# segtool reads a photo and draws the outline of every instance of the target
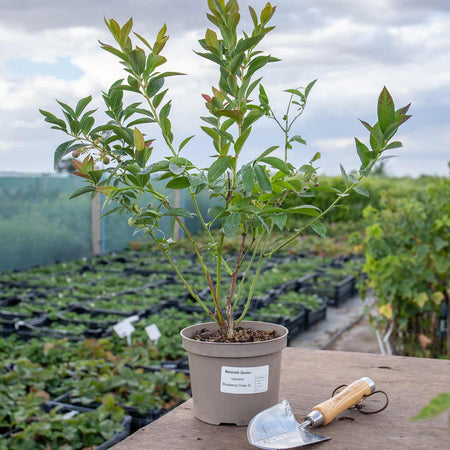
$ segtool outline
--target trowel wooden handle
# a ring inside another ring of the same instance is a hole
[[[326,425],[336,418],[339,414],[360,402],[363,396],[371,394],[375,389],[375,384],[369,377],[364,377],[349,385],[342,391],[333,397],[321,403],[313,408],[313,411],[319,411],[323,417],[323,422],[316,424],[319,425]]]

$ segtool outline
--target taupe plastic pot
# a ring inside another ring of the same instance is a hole
[[[248,343],[217,343],[197,341],[191,338],[195,332],[202,329],[214,330],[218,326],[214,323],[206,323],[194,325],[186,328],[180,332],[184,347],[188,354],[195,416],[202,421],[212,424],[235,424],[239,426],[245,426],[259,412],[279,402],[279,396],[281,361],[281,350],[286,347],[288,330],[280,325],[262,322],[241,322],[240,326],[263,330],[271,329],[276,331],[279,337],[272,340]]]

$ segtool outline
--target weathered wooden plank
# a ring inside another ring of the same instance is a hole
[[[436,394],[450,390],[450,361],[355,353],[322,351],[288,348],[283,351],[281,399],[288,399],[296,417],[300,421],[314,405],[329,397],[336,386],[343,384],[348,384],[362,376],[370,376],[376,383],[376,388],[387,392],[390,402],[387,409],[377,415],[363,415],[354,410],[347,411],[331,424],[319,431],[333,439],[320,444],[321,449],[347,450],[364,448],[380,450],[404,449],[413,450],[446,449],[450,448],[448,417],[445,413],[429,421],[413,422],[409,418],[414,415]],[[114,450],[163,450],[179,449],[218,450],[251,449],[246,437],[246,427],[208,425],[194,418],[191,409],[192,404],[190,400],[155,422],[140,430],[115,446]]]

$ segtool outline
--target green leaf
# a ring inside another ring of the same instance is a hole
[[[211,53],[205,53],[194,51],[196,54],[204,58],[214,62],[217,64],[222,65],[222,60],[217,56]]]
[[[302,165],[299,170],[302,172],[309,174],[313,174],[316,173],[316,169],[311,165],[307,164],[303,165]]]
[[[261,160],[261,159],[266,157],[267,156],[275,150],[279,148],[279,146],[272,146],[264,151],[256,160],[257,161]]]
[[[341,193],[342,192],[338,189],[330,186],[320,186],[316,187],[312,187],[311,189],[315,191],[320,191],[337,193]]]
[[[253,180],[254,176],[253,169],[250,165],[246,165],[242,170],[241,176],[244,189],[247,193],[251,193],[253,188]]]
[[[156,80],[161,79],[168,77],[175,76],[186,75],[186,74],[179,72],[170,71],[166,72],[163,72],[156,75],[152,78],[152,80]]]
[[[215,160],[209,168],[208,171],[208,180],[213,181],[220,177],[230,166],[231,160],[231,156],[227,155],[227,156],[220,157]]]
[[[256,179],[257,182],[262,192],[272,192],[272,186],[270,181],[267,175],[266,171],[263,167],[259,165],[255,165],[254,167],[254,171]]]
[[[161,108],[159,116],[160,120],[162,121],[164,117],[168,117],[170,113],[171,107],[171,101],[169,101]]]
[[[289,142],[294,141],[298,142],[304,145],[307,145],[306,141],[300,136],[298,135],[293,136],[290,140],[291,141]]]
[[[372,133],[372,129],[373,130],[369,123],[367,123],[367,122],[360,119],[359,119],[360,121],[369,132]]]
[[[77,104],[75,111],[76,117],[78,118],[83,111],[90,102],[92,100],[92,96],[88,96],[86,97],[81,99]]]
[[[274,57],[268,56],[258,56],[252,60],[248,66],[247,71],[244,78],[248,79],[258,70],[270,62],[275,62],[280,61],[279,59]]]
[[[258,18],[256,13],[253,7],[249,6],[248,7],[249,11],[255,28],[258,24]]]
[[[305,97],[307,98],[312,88],[315,84],[317,81],[317,79],[309,83],[305,89]]]
[[[186,176],[175,178],[171,180],[166,184],[166,188],[173,189],[180,189],[188,187],[190,184],[189,179]]]
[[[384,145],[384,141],[385,139],[383,134],[381,131],[380,125],[378,122],[372,127],[372,131],[370,135],[370,144],[372,149],[377,151],[381,149]]]
[[[206,43],[209,47],[216,48],[218,47],[218,38],[216,32],[208,28],[206,31],[205,35],[205,39]]]
[[[162,160],[151,165],[147,168],[141,171],[140,174],[154,173],[157,172],[163,171],[167,171],[169,167],[169,162],[166,160]]]
[[[59,119],[56,116],[49,112],[39,109],[40,113],[45,116],[45,121],[59,126],[63,129],[66,129],[66,125],[64,121],[65,120]]]
[[[238,110],[232,110],[222,109],[217,111],[217,115],[222,116],[228,117],[234,120],[239,124],[242,123],[243,115],[242,111]]]
[[[369,191],[365,188],[361,186],[356,186],[352,189],[354,189],[354,191],[361,195],[366,197],[369,198],[370,196]]]
[[[450,393],[441,393],[431,399],[430,403],[423,408],[417,415],[412,418],[412,420],[424,420],[429,419],[438,415],[450,408]]]
[[[141,49],[138,46],[137,48],[128,53],[130,64],[133,69],[135,73],[140,74],[145,70],[146,61],[145,52]]]
[[[89,193],[96,191],[96,190],[94,186],[86,186],[77,189],[70,195],[69,199],[72,199],[84,194]]]
[[[54,169],[57,169],[56,168],[63,157],[71,151],[71,147],[70,149],[71,144],[75,142],[75,140],[71,140],[63,143],[59,145],[55,151],[54,156]]]
[[[386,87],[385,86],[379,96],[378,103],[378,107],[377,112],[378,116],[378,120],[382,133],[384,133],[387,127],[395,121],[395,109],[393,100],[391,96]]]
[[[155,122],[155,120],[150,118],[139,118],[141,119],[137,119],[130,122],[126,125],[128,128],[133,126],[136,125],[142,124],[153,123]]]
[[[130,129],[117,126],[114,126],[114,132],[129,145],[134,145],[133,133]]]
[[[342,165],[341,163],[340,166],[340,170],[343,177],[344,181],[347,187],[349,184],[349,179],[347,174],[343,166]]]
[[[235,236],[239,229],[240,223],[240,213],[238,212],[233,212],[232,214],[227,216],[224,221],[223,226],[224,232],[226,236],[230,239],[231,239]]]
[[[238,156],[239,155],[241,151],[243,146],[251,132],[252,128],[250,127],[249,127],[239,136],[234,145],[235,152]]]
[[[257,108],[259,109],[253,109],[248,113],[243,122],[242,127],[243,130],[247,129],[247,128],[264,115],[264,111],[261,107],[261,109]]]
[[[213,139],[213,140],[218,142],[219,140],[219,136],[217,132],[217,129],[209,128],[210,127],[201,126],[201,129]]]
[[[152,49],[151,46],[146,39],[136,32],[133,31],[133,34],[141,40],[141,42],[143,42],[150,50]]]
[[[172,208],[164,213],[165,216],[173,216],[186,217],[190,217],[194,216],[194,214],[183,208]]]
[[[165,95],[168,91],[168,89],[167,89],[163,91],[154,96],[152,103],[154,107],[154,108],[158,108],[162,101]]]
[[[246,51],[252,47],[256,45],[263,39],[264,35],[265,34],[261,34],[259,35],[253,36],[246,38],[240,40],[237,45],[234,54],[238,54]]]
[[[269,164],[273,167],[285,173],[285,174],[289,174],[292,172],[291,171],[287,165],[282,159],[275,157],[268,156],[259,160],[268,164]]]
[[[66,113],[74,120],[76,119],[76,114],[74,110],[71,107],[64,103],[57,100],[57,101]]]
[[[293,207],[288,209],[287,212],[297,214],[302,214],[311,216],[315,217],[319,216],[321,212],[320,209],[315,206],[311,205],[301,205],[299,206]]]
[[[398,141],[395,141],[386,146],[385,150],[393,149],[398,148],[399,148],[403,147],[402,143]]]
[[[224,208],[223,207],[219,205],[216,205],[208,209],[208,215],[213,218],[215,218],[224,212]]]
[[[124,61],[128,61],[128,58],[124,53],[110,45],[103,43],[100,41],[99,40],[100,46],[101,48],[106,51],[118,57]]]
[[[317,222],[312,225],[311,226],[312,230],[322,237],[326,237],[326,226],[321,222]]]
[[[184,168],[179,166],[173,162],[170,162],[169,165],[169,169],[173,174],[178,175],[182,174],[184,172]]]
[[[281,230],[283,230],[287,222],[287,214],[285,213],[278,213],[270,216],[270,218],[275,225]]]
[[[167,60],[166,58],[160,55],[154,53],[150,53],[148,56],[147,61],[147,70],[152,73],[154,69],[159,66],[165,63]]]
[[[144,137],[138,128],[134,128],[133,135],[133,139],[134,145],[137,151],[140,151],[144,149],[145,147],[145,141]]]
[[[419,292],[419,293],[415,295],[413,299],[415,303],[420,307],[418,308],[423,308],[428,301],[429,299],[428,294],[425,292]]]
[[[182,141],[179,147],[179,151],[181,151],[188,142],[193,138],[194,138],[194,135],[188,137]]]
[[[240,68],[245,58],[245,53],[240,53],[233,58],[230,65],[230,73],[232,74],[236,74],[238,69]]]
[[[362,167],[365,168],[370,162],[371,161],[370,152],[366,145],[361,142],[355,137],[355,142],[357,150],[358,155],[362,164]]]
[[[146,165],[151,154],[151,148],[144,147],[144,148],[136,153],[135,158],[136,163],[143,169]],[[143,175],[142,173],[139,174]]]
[[[149,97],[153,97],[162,88],[164,84],[164,79],[162,78],[158,78],[160,79],[154,79],[150,80],[147,86],[147,93]]]
[[[88,135],[88,134],[95,122],[94,118],[87,115],[84,115],[80,122],[80,125],[81,131],[84,135]]]

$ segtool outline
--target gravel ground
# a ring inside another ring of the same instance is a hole
[[[337,308],[333,307],[328,307],[327,312],[327,318],[316,325],[290,342],[291,347],[314,349],[323,349],[355,352],[372,353],[380,353],[376,339],[370,327],[369,321],[364,315],[364,308],[371,303],[371,299],[364,301],[357,295],[347,301]]]

